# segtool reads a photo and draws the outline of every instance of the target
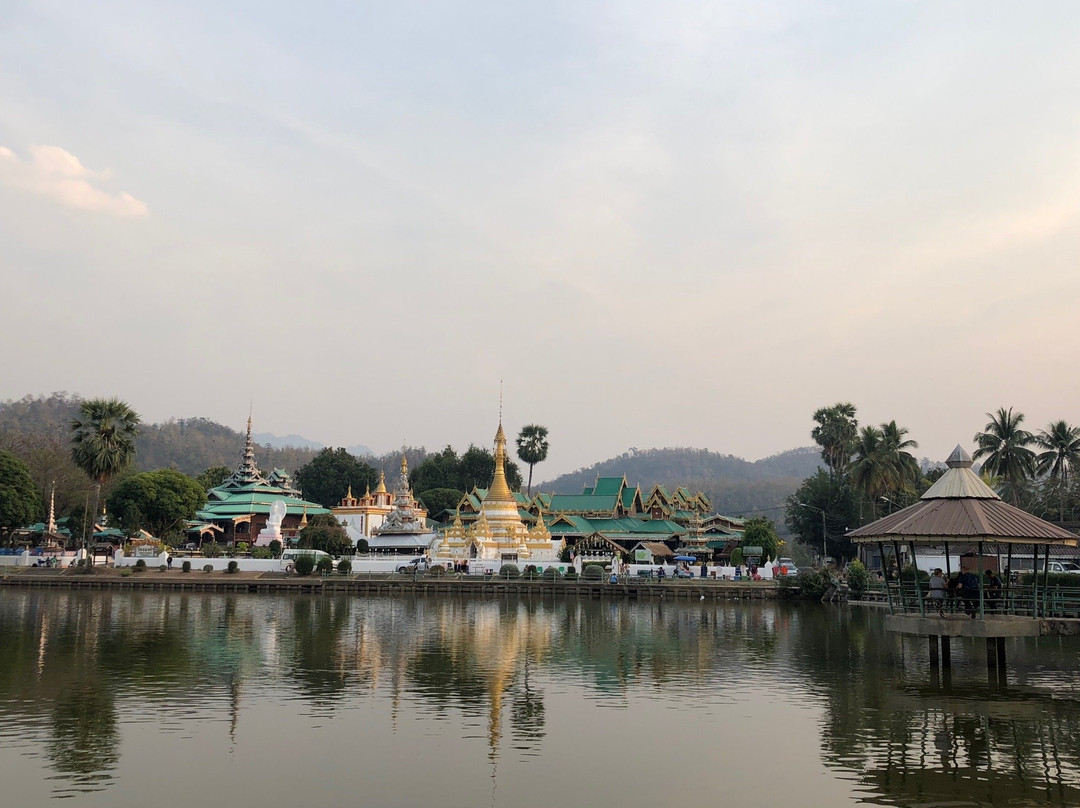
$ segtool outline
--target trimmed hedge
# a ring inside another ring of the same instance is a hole
[[[602,566],[595,564],[589,564],[584,567],[582,575],[583,578],[589,580],[601,580],[604,576],[604,569]]]
[[[351,562],[347,559],[342,558],[339,562],[337,566],[337,571],[341,574],[345,575],[351,573],[352,567]]]
[[[550,566],[544,569],[541,577],[545,580],[557,580],[564,577],[557,567]]]
[[[328,557],[324,556],[320,557],[316,565],[316,570],[321,573],[329,573],[333,572],[334,566],[333,560]]]
[[[190,560],[184,560],[181,565],[181,569],[183,573],[190,573],[192,566]]]
[[[508,563],[502,565],[499,571],[499,577],[510,579],[515,579],[520,577],[521,575],[520,569],[514,564]]]
[[[296,574],[300,576],[309,576],[315,568],[315,557],[313,553],[299,553],[295,558],[293,565]]]

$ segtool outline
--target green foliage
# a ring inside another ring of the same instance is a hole
[[[142,572],[147,569],[147,565],[145,559],[140,558],[136,560],[134,567],[136,572]]]
[[[321,556],[316,563],[316,570],[320,573],[327,574],[333,572],[334,567],[334,563],[332,559],[326,556]]]
[[[1024,414],[1002,407],[995,413],[985,413],[990,420],[984,427],[984,431],[976,433],[973,439],[978,448],[973,455],[974,460],[983,459],[983,473],[1001,478],[1004,484],[1002,488],[1005,498],[1015,505],[1020,504],[1027,481],[1035,474],[1036,458],[1034,452],[1028,447],[1034,442],[1034,435],[1020,427],[1025,418]]]
[[[458,504],[464,495],[462,490],[451,488],[432,488],[418,495],[427,510],[430,518],[437,520],[444,511],[452,511],[456,509]]]
[[[428,491],[439,488],[444,488],[467,492],[475,487],[488,488],[494,475],[494,455],[488,450],[471,445],[460,457],[449,445],[438,453],[429,456],[410,472],[410,484],[414,491]],[[510,461],[506,461],[505,468],[507,482],[511,489],[520,490],[522,479],[518,466]]]
[[[817,570],[801,570],[798,575],[794,577],[795,585],[799,586],[799,595],[800,599],[820,600],[822,596],[833,583],[832,575],[825,569]],[[783,576],[779,581],[792,581],[792,576]]]
[[[128,577],[133,574],[132,569],[125,567],[118,572],[121,577]]]
[[[870,577],[866,567],[858,560],[854,560],[849,565],[847,569],[847,581],[850,592],[857,597],[861,596],[868,588]]]
[[[223,556],[223,547],[214,541],[210,541],[202,545],[202,553],[205,558],[215,558]]]
[[[499,571],[499,576],[508,579],[515,579],[520,577],[521,573],[517,565],[511,563],[507,563],[502,565]]]
[[[530,564],[526,566],[523,572],[523,577],[527,580],[534,580],[538,579],[540,575],[539,571],[535,565]]]
[[[298,576],[309,576],[315,568],[316,562],[314,553],[299,553],[296,557],[293,563],[294,570]]]
[[[817,425],[812,430],[811,437],[821,448],[821,456],[833,474],[841,473],[846,469],[855,450],[858,433],[858,425],[855,406],[847,402],[842,402],[829,407],[819,409],[813,415],[813,419]]]
[[[545,568],[542,574],[542,578],[545,580],[557,580],[562,578],[563,576],[557,567],[551,566]]]
[[[356,552],[360,554],[365,554],[369,552],[370,547],[369,543],[367,539],[362,537],[357,540],[356,547]]]
[[[125,469],[131,464],[135,456],[135,444],[140,418],[130,406],[118,399],[89,399],[80,404],[78,414],[71,422],[72,459],[90,478],[101,484]]]
[[[743,551],[741,547],[737,547],[732,550],[731,557],[731,566],[741,566],[745,564],[745,559]]]
[[[352,565],[350,560],[346,559],[341,559],[337,565],[337,570],[340,574],[345,575],[350,573],[352,569]]]
[[[773,522],[763,517],[754,517],[746,520],[745,525],[744,537],[741,545],[745,557],[745,548],[749,546],[762,546],[763,554],[759,561],[764,562],[776,558],[779,541]]]
[[[279,557],[282,552],[282,544],[280,540],[274,539],[269,543],[268,548],[270,552],[272,557]]]
[[[875,517],[879,500],[887,494],[894,502],[902,493],[914,491],[920,479],[920,470],[917,461],[906,449],[919,446],[916,442],[906,438],[907,429],[900,427],[893,421],[879,427],[865,426],[859,434],[854,459],[848,468],[848,475],[851,483],[870,505],[870,514]]]
[[[846,529],[853,529],[861,524],[859,513],[859,500],[846,475],[820,471],[805,479],[799,487],[786,501],[785,521],[800,542],[818,551],[822,546],[822,516],[820,511],[824,510],[828,555],[838,558],[853,558],[855,554],[855,545],[842,536]]]
[[[212,488],[218,487],[225,482],[231,474],[231,470],[228,466],[222,465],[216,465],[206,469],[195,478],[196,482],[201,488],[205,492]]]
[[[917,569],[912,565],[908,564],[903,569],[901,573],[902,580],[906,582],[912,582],[917,578],[920,583],[928,583],[930,576],[926,570]]]
[[[27,465],[10,452],[0,451],[0,533],[31,524],[37,519],[41,510],[41,500]]]
[[[234,559],[228,562],[226,570],[227,574],[234,574],[238,572],[239,565],[237,561]]]
[[[181,571],[184,573],[190,573],[192,566],[191,561],[185,559],[181,565]]]
[[[582,577],[588,580],[601,580],[604,576],[604,569],[602,566],[595,564],[588,564],[583,568]]]
[[[204,573],[208,574],[214,572],[214,566],[211,564],[207,564],[202,567]]]
[[[269,546],[255,546],[251,552],[252,559],[268,560],[276,557]]]
[[[336,507],[345,496],[350,486],[355,494],[360,494],[368,487],[376,487],[378,480],[378,474],[371,466],[355,457],[343,448],[327,448],[322,450],[308,463],[296,471],[296,479],[306,498],[329,508]]]
[[[518,458],[529,467],[529,473],[527,493],[530,497],[534,466],[544,461],[547,457],[549,451],[548,430],[544,425],[530,424],[522,427],[516,440]]]
[[[166,564],[163,564],[159,565],[158,570],[160,572],[166,572],[168,568]]]
[[[173,469],[160,470],[135,474],[121,481],[108,498],[108,511],[128,527],[143,527],[157,538],[182,536],[184,520],[193,519],[197,510],[206,503],[205,489],[194,479]]]
[[[442,565],[433,565],[428,572],[429,575],[437,577],[440,576],[445,575],[447,571],[446,567]]]
[[[345,529],[333,514],[317,514],[310,518],[308,524],[298,535],[300,546],[308,549],[321,550],[335,557],[352,552],[353,545]]]
[[[1047,586],[1050,588],[1061,588],[1076,589],[1080,588],[1080,575],[1068,573],[1047,573]],[[1020,573],[1019,580],[1020,584],[1024,586],[1032,586],[1033,580],[1033,576],[1031,572]],[[1038,586],[1041,592],[1044,583],[1044,573],[1040,571],[1037,580]]]
[[[576,581],[579,577],[576,571],[571,567],[567,569],[564,575],[565,580],[570,581]]]

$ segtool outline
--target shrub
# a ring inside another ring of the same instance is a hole
[[[569,567],[564,576],[565,580],[572,581],[576,581],[579,577],[576,571],[573,567]]]
[[[802,570],[796,577],[796,582],[799,587],[799,597],[805,599],[815,599],[819,600],[832,584],[832,576],[826,569],[819,570]]]
[[[76,562],[76,567],[80,568],[86,566],[86,560],[82,558],[79,558]]]
[[[365,538],[360,538],[356,543],[356,552],[362,554],[366,554],[369,550],[369,541]]]
[[[583,578],[589,580],[601,580],[604,576],[604,569],[602,566],[595,564],[589,564],[584,567],[582,575]]]
[[[159,572],[163,572],[162,573],[166,572],[168,568],[166,564],[160,564],[158,568]]]
[[[222,547],[214,541],[203,544],[202,549],[203,556],[207,558],[214,558],[222,556]]]
[[[563,577],[558,568],[553,566],[551,566],[544,569],[541,577],[545,580],[557,580]]]
[[[741,547],[737,547],[732,550],[730,560],[731,566],[742,566],[745,562],[743,551]]]
[[[345,575],[350,573],[352,568],[351,562],[347,559],[341,559],[337,565],[337,571],[341,574]]]
[[[144,572],[147,568],[146,560],[141,558],[136,560],[134,567],[136,572]]]
[[[254,559],[272,559],[274,556],[269,547],[257,546],[252,549],[251,556]]]
[[[1080,586],[1080,576],[1069,573],[1049,573],[1047,579],[1047,588],[1075,588]],[[1025,586],[1032,586],[1032,572],[1024,572],[1019,577],[1020,583]],[[1038,587],[1041,592],[1044,584],[1043,574],[1041,570],[1038,574]],[[1001,579],[1004,586],[1004,576],[999,576]]]
[[[292,564],[297,575],[304,576],[310,575],[315,568],[315,557],[313,553],[299,553]]]
[[[269,544],[268,548],[271,554],[271,557],[277,557],[281,555],[282,549],[282,544],[280,540],[274,539]]]
[[[531,565],[527,565],[523,573],[523,577],[528,580],[534,580],[540,578],[540,573],[535,565],[529,564]]]
[[[320,557],[316,565],[316,568],[319,573],[332,573],[334,568],[334,562],[329,556]]]
[[[860,561],[855,560],[848,566],[847,575],[848,586],[851,594],[857,597],[861,596],[867,589],[869,582],[869,574],[865,566]]]
[[[446,574],[446,568],[441,565],[434,565],[429,569],[428,574],[434,576],[441,576]]]
[[[122,568],[119,572],[120,577],[129,577],[132,573],[132,568]]]
[[[499,576],[508,579],[515,579],[520,577],[521,573],[517,565],[511,563],[507,563],[502,565],[499,571]]]
[[[212,573],[214,570],[214,566],[211,564],[205,564],[202,569],[206,573]]]
[[[249,544],[246,542],[239,542],[235,544],[235,551],[240,552],[247,552],[249,548]]]
[[[916,569],[910,564],[904,567],[902,571],[902,581],[913,581],[916,577]],[[917,571],[917,578],[920,583],[928,583],[929,579],[929,573],[921,569]]]
[[[183,573],[189,573],[192,567],[190,560],[183,560],[181,567]]]
[[[234,574],[238,572],[238,562],[235,560],[230,560],[227,565],[226,573],[230,574]]]

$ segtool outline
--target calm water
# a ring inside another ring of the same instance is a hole
[[[924,644],[885,635],[879,613],[814,606],[374,599],[28,593],[0,590],[0,780],[5,806],[33,806],[64,798],[86,806],[538,806],[686,806],[706,801],[727,806],[959,805],[1080,805],[1080,640],[1047,639],[1010,644],[1010,682],[1005,691],[988,686],[982,646],[956,647],[950,693],[929,678]]]

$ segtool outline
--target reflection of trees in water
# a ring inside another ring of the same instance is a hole
[[[64,689],[55,700],[52,715],[52,737],[48,752],[48,756],[55,770],[70,783],[70,790],[81,792],[97,791],[105,788],[111,779],[118,760],[119,735],[114,702],[110,690],[94,681]]]
[[[808,611],[796,636],[795,657],[803,672],[828,702],[821,740],[826,763],[858,774],[864,801],[878,804],[908,806],[939,804],[997,805],[1038,803],[1065,806],[1080,806],[1080,705],[1030,690],[997,691],[961,668],[955,671],[950,691],[936,685],[922,656],[910,658],[914,640],[905,646],[897,637],[885,633],[880,617],[860,610],[823,609],[819,615]]]

